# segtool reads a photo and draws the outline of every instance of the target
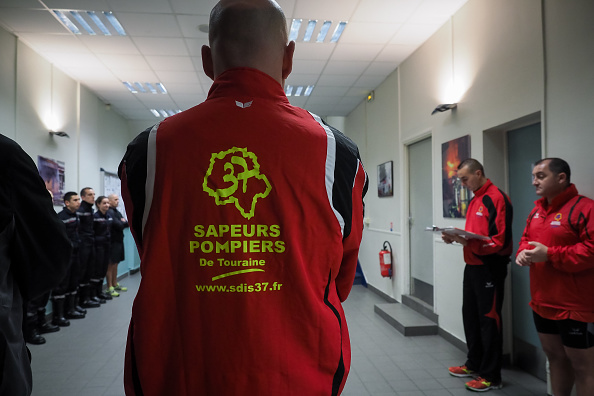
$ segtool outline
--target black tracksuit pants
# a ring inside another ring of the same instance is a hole
[[[465,364],[468,368],[476,372],[482,377],[488,380],[497,382],[501,380],[502,352],[503,339],[502,334],[502,319],[501,315],[504,293],[504,284],[507,273],[507,263],[500,262],[491,264],[477,265],[466,265],[464,272],[463,291],[463,305],[462,310],[464,327],[468,350],[467,360]]]

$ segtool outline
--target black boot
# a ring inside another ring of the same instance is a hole
[[[102,287],[102,282],[98,283],[97,282],[96,288],[97,286],[97,297],[101,299],[108,300],[112,300],[113,298],[112,296],[108,294],[103,292]]]
[[[37,309],[37,317],[36,328],[38,333],[41,334],[56,332],[60,330],[60,327],[46,321],[46,312],[45,307]]]
[[[89,287],[90,293],[90,300],[98,303],[105,304],[106,302],[106,300],[99,297],[97,293],[97,286],[95,283],[91,283]]]
[[[90,295],[90,286],[88,285],[84,285],[86,286],[81,286],[79,289],[81,305],[84,308],[95,308],[100,307],[100,303],[95,301],[91,300]]]
[[[35,327],[33,327],[29,329],[25,335],[25,339],[26,343],[37,345],[40,345],[46,343],[46,342],[45,338],[40,335],[38,331]]]
[[[64,316],[64,308],[65,298],[52,298],[52,302],[53,316],[52,323],[61,327],[66,327],[70,325],[70,323]]]
[[[66,319],[81,319],[85,318],[85,315],[77,311],[76,310],[74,304],[74,295],[70,294],[65,296],[65,313],[64,315]]]
[[[78,312],[86,315],[87,311],[87,310],[81,307],[79,301],[79,296],[78,292],[75,292],[75,294],[73,294],[74,302],[74,309]]]

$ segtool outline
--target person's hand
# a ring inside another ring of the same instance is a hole
[[[441,236],[443,241],[447,244],[450,244],[454,242],[454,239],[450,236],[452,235],[447,234],[443,232],[442,232]]]
[[[525,254],[530,262],[534,263],[537,262],[544,262],[548,260],[548,247],[538,242],[529,242],[529,245],[536,247],[530,250],[525,250]]]
[[[519,253],[518,254],[516,258],[516,264],[520,266],[530,266],[532,263],[528,258],[525,253],[529,250],[524,250]]]

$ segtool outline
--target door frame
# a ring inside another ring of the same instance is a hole
[[[431,179],[432,191],[434,186],[435,168],[435,148],[433,142],[433,138],[432,129],[428,129],[418,133],[411,137],[402,141],[401,147],[402,153],[401,158],[403,159],[401,168],[402,172],[401,177],[405,186],[401,216],[401,229],[403,232],[403,258],[406,264],[402,266],[402,280],[401,284],[403,295],[411,295],[411,271],[410,250],[411,236],[409,224],[410,208],[410,184],[409,153],[409,146],[431,137],[432,154],[431,159],[432,163],[430,168],[433,170]],[[435,311],[435,292],[434,294],[433,308]],[[433,270],[435,278],[435,262],[433,262]],[[435,206],[435,201],[432,205]]]

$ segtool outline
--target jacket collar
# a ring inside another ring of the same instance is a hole
[[[536,201],[535,202],[536,205],[541,207],[546,211],[556,211],[560,209],[564,204],[574,197],[578,195],[577,189],[572,182],[570,185],[552,200],[551,205],[549,205],[547,199],[543,197]]]
[[[211,87],[208,94],[207,100],[224,97],[235,96],[244,100],[247,98],[275,98],[288,104],[290,104],[285,94],[282,86],[270,76],[265,73],[253,68],[234,68],[225,71],[218,76]]]
[[[493,185],[493,184],[490,180],[488,178],[484,185],[477,190],[478,191],[473,192],[474,194],[474,196],[480,196],[484,194],[491,185]]]

